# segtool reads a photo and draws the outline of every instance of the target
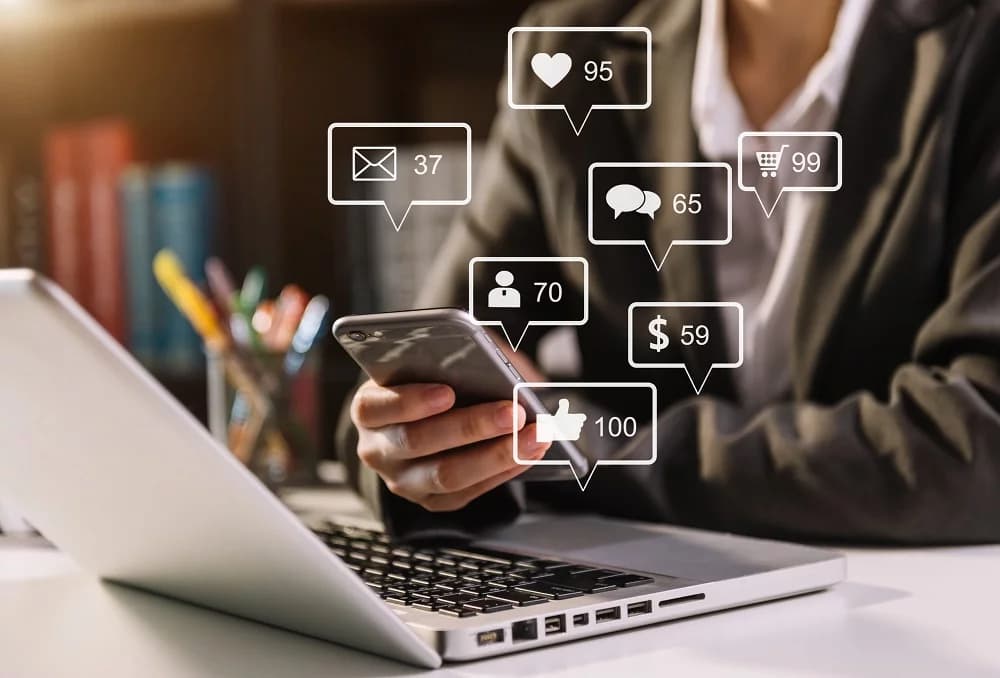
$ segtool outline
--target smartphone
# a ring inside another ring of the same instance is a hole
[[[410,383],[443,383],[452,387],[456,395],[456,407],[512,399],[515,384],[524,381],[483,327],[479,326],[468,313],[460,309],[443,308],[391,312],[341,317],[334,323],[333,334],[338,342],[373,381],[385,387]],[[578,477],[585,477],[589,469],[589,461],[572,442],[556,442],[546,454],[545,460],[566,460],[569,465],[552,465],[536,466],[519,477],[524,480],[539,481],[572,480],[574,470]],[[538,414],[549,414],[548,410],[530,389],[519,392],[519,402],[525,409],[527,422],[534,422]]]

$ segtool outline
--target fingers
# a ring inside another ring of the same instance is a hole
[[[513,436],[508,436],[470,446],[463,449],[411,462],[393,473],[383,475],[390,490],[431,510],[455,510],[447,508],[459,504],[463,506],[473,499],[526,470],[528,466],[515,463],[513,456]],[[535,442],[534,425],[529,425],[520,436],[521,444],[519,455],[522,460],[532,460],[542,457],[550,444]]]
[[[407,423],[383,427],[372,432],[375,437],[374,442],[387,458],[398,461],[418,458],[444,451],[463,447],[511,433],[515,426],[519,429],[524,426],[526,417],[523,407],[507,401],[477,405],[453,410],[424,419]]]
[[[417,421],[448,410],[455,404],[455,393],[448,385],[434,384],[411,384],[393,387],[382,387],[369,380],[359,388],[352,402],[351,415],[354,422],[359,428],[373,429],[394,424]]]

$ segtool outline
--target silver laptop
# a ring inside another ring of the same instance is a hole
[[[840,555],[809,547],[683,529],[625,523],[591,517],[529,520],[472,542],[400,543],[378,532],[329,520],[307,527],[235,459],[65,293],[32,271],[0,271],[0,495],[13,501],[42,533],[89,571],[102,578],[425,667],[518,651],[823,589],[843,579],[846,565]]]

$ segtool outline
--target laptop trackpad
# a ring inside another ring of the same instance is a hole
[[[543,520],[529,520],[491,533],[480,543],[491,546],[534,553],[554,559],[563,559],[685,578],[697,581],[707,581],[753,574],[773,567],[773,560],[764,553],[748,553],[743,540],[739,540],[742,549],[720,534],[710,534],[687,530],[662,529],[591,517],[547,517]]]

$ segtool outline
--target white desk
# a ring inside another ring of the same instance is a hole
[[[919,550],[849,549],[849,582],[827,592],[474,663],[451,665],[438,673],[448,677],[533,676],[628,678],[635,676],[826,676],[971,677],[1000,675],[1000,546]],[[223,678],[365,677],[415,675],[420,670],[333,645],[136,591],[101,583],[80,571],[69,557],[46,547],[0,538],[0,678],[120,677],[173,678],[188,676]]]

